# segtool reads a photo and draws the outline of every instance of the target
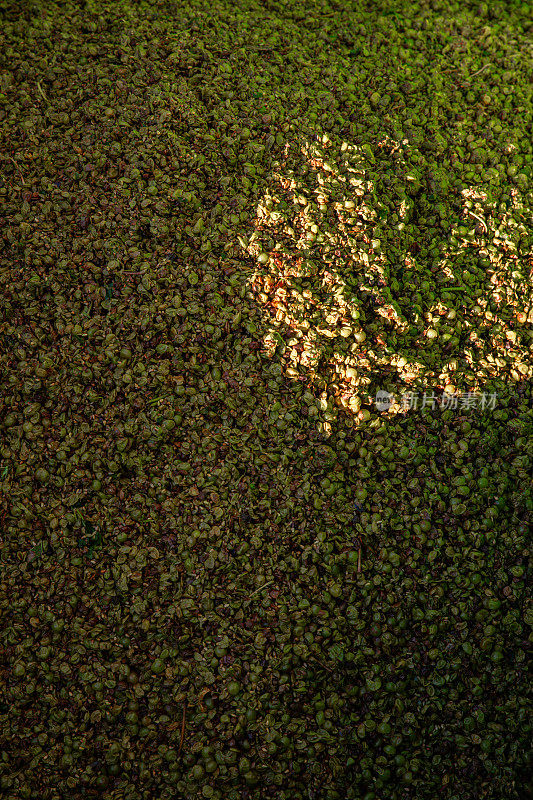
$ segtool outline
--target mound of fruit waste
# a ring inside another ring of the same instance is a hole
[[[532,138],[533,5],[519,1],[369,0],[132,2],[27,0],[0,5],[0,789],[5,800],[174,800],[410,800],[526,800],[531,797],[530,586],[533,438],[533,159]]]

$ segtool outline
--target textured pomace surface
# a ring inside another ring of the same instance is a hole
[[[521,2],[238,2],[84,2],[2,3],[0,22],[0,790],[8,800],[106,797],[112,800],[272,798],[276,800],[520,800],[530,798],[531,702],[527,670],[533,614],[528,593],[531,519],[533,327],[532,6]]]

